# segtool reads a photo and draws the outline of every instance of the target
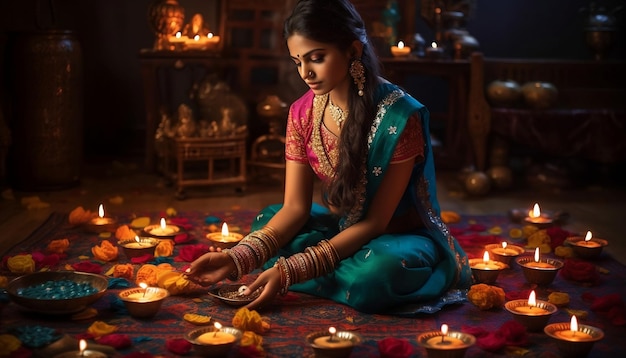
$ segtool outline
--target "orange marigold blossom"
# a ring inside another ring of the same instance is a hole
[[[256,333],[261,334],[269,330],[270,326],[268,320],[263,319],[257,311],[246,309],[248,308],[243,307],[238,310],[235,314],[232,321],[233,327],[246,331],[252,331]]]
[[[121,225],[116,229],[115,236],[117,239],[122,241],[126,240],[130,240],[134,239],[137,235],[128,225]]]
[[[125,278],[131,281],[134,275],[134,266],[131,264],[118,264],[114,266],[113,275],[113,277],[118,278]]]
[[[147,284],[149,286],[155,286],[157,283],[157,274],[158,270],[156,265],[150,264],[143,264],[138,270],[136,274],[135,282],[138,284],[143,283]]]
[[[87,330],[87,332],[91,334],[95,337],[101,337],[105,335],[110,334],[118,330],[118,326],[110,325],[104,322],[100,321],[95,321]]]
[[[504,304],[505,300],[505,293],[502,288],[480,283],[482,284],[478,284],[472,285],[467,295],[469,301],[476,306],[481,310],[487,310],[496,307],[500,307]]]
[[[69,245],[70,244],[68,238],[63,238],[65,239],[59,239],[53,240],[47,245],[47,249],[48,251],[53,253],[62,254],[68,249]]]
[[[71,211],[68,218],[69,224],[75,226],[87,223],[87,222],[98,215],[94,212],[92,212],[89,210],[85,210],[81,205]]]
[[[174,248],[175,244],[173,240],[167,239],[163,239],[165,240],[160,240],[160,242],[155,249],[155,256],[158,257],[167,257],[172,255],[174,251]]]
[[[118,247],[113,245],[110,241],[106,240],[102,240],[100,246],[96,246],[92,247],[92,253],[96,259],[107,262],[116,260],[118,256]]]
[[[34,272],[35,268],[35,262],[33,259],[31,254],[18,254],[7,259],[7,266],[9,270],[13,273],[22,273],[22,274]]]

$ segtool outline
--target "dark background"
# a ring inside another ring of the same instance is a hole
[[[5,78],[12,72],[10,39],[20,32],[52,27],[74,31],[80,41],[84,65],[84,155],[86,159],[101,156],[143,155],[145,114],[138,56],[139,50],[153,47],[154,36],[147,19],[147,9],[153,0],[62,0],[52,1],[23,0],[0,2],[0,49],[3,53],[1,71],[3,85],[0,103],[7,108],[11,90]],[[534,58],[593,59],[585,41],[584,29],[585,15],[580,9],[589,7],[590,0],[518,0],[496,1],[478,0],[466,28],[480,42],[480,50],[488,57]],[[209,23],[216,17],[216,0],[179,0],[184,9],[186,23],[194,13],[201,13]],[[609,59],[626,59],[624,28],[624,10],[616,14],[620,27],[615,45],[610,53]],[[440,94],[426,88],[416,88],[412,94],[430,107],[437,107]],[[416,15],[416,29],[429,44],[433,38],[433,31]],[[597,1],[610,10],[624,3],[620,0]],[[15,120],[5,113],[7,121]]]

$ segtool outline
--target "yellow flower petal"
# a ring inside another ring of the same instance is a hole
[[[86,331],[96,337],[100,337],[114,332],[117,331],[118,327],[117,326],[109,325],[107,323],[100,321],[95,321]]]
[[[149,225],[150,225],[150,217],[138,217],[131,221],[130,226],[133,228],[141,229]]]
[[[166,209],[166,215],[170,217],[173,217],[177,215],[177,213],[176,209],[175,209],[171,207],[170,207]]]
[[[522,230],[518,228],[511,228],[509,232],[509,237],[516,239],[522,237]]]
[[[123,197],[119,196],[114,196],[109,199],[109,203],[117,205],[119,205],[123,204],[124,200]]]
[[[10,356],[14,352],[18,350],[21,346],[21,342],[16,336],[9,334],[0,334],[0,356]]]
[[[502,234],[502,228],[499,226],[494,226],[488,230],[489,233],[493,235],[498,235]]]
[[[211,322],[211,317],[194,313],[187,313],[183,315],[183,319],[188,322],[197,325],[205,325]]]

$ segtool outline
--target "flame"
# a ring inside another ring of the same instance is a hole
[[[570,331],[575,332],[579,331],[578,330],[578,324],[577,319],[575,315],[572,315],[570,323]]]
[[[222,231],[222,236],[226,237],[229,236],[229,232],[227,224],[224,222],[222,226],[221,233]]]
[[[207,34],[207,38],[213,38],[214,36],[214,34],[210,32]]]
[[[485,251],[483,257],[483,262],[485,262],[486,263],[490,261],[490,259],[488,251]]]
[[[508,246],[507,242],[502,242],[502,248],[504,249]]]
[[[433,48],[437,48],[438,46],[436,42],[434,40],[431,44],[432,49]]]
[[[194,37],[194,41],[199,41],[200,40],[200,36],[196,34]]]
[[[535,203],[532,211],[530,211],[528,216],[532,218],[536,218],[541,216],[541,212],[538,203]]]
[[[532,290],[529,295],[528,301],[528,305],[531,307],[533,307],[537,305],[536,302],[536,295],[534,290]]]
[[[140,243],[140,238],[137,236],[135,236],[135,241],[138,243]]]
[[[399,41],[397,46],[399,49],[403,49],[405,46],[404,42],[403,41]]]
[[[144,289],[147,289],[148,285],[146,283],[142,282],[138,284],[140,285],[139,286]]]
[[[586,242],[591,240],[592,236],[592,235],[591,231],[587,231],[587,233],[584,240],[586,241]]]
[[[442,335],[447,335],[448,331],[448,325],[446,324],[442,324],[441,329]]]
[[[535,252],[534,256],[535,262],[539,262],[539,248],[538,246],[535,250]]]
[[[160,222],[160,226],[162,229],[166,229],[166,226],[167,228],[166,222],[164,218],[161,218]]]
[[[178,31],[175,36],[178,40],[179,39],[182,37],[182,33],[179,31]]]
[[[222,326],[219,322],[215,322],[214,325],[214,327],[217,329],[215,330],[219,330],[223,327]]]
[[[82,355],[85,350],[87,346],[87,342],[83,339],[82,338],[79,342],[79,348],[81,355]]]
[[[98,211],[100,219],[101,218],[105,217],[104,216],[104,209],[102,204],[100,204],[99,207]]]
[[[336,332],[336,328],[334,327],[330,327],[329,330],[328,330],[331,335],[334,335]]]

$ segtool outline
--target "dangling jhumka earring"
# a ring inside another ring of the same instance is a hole
[[[349,70],[354,82],[357,86],[359,97],[364,95],[363,89],[364,91],[365,75],[365,70],[363,64],[360,59],[356,59],[351,62]]]

